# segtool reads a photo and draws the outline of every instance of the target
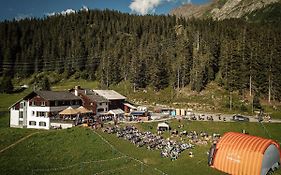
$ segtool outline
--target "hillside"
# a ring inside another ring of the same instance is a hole
[[[126,140],[116,137],[116,134],[110,134],[104,133],[100,130],[93,131],[89,129],[78,126],[70,129],[49,131],[28,129],[14,128],[9,128],[9,112],[0,113],[0,149],[5,151],[0,152],[1,175],[18,174],[22,175],[29,174],[56,174],[60,175],[67,174],[93,174],[152,175],[164,175],[156,170],[158,169],[170,175],[184,175],[188,172],[197,175],[206,174],[219,175],[223,173],[207,166],[207,152],[210,148],[210,144],[202,144],[196,145],[194,149],[184,151],[176,161],[172,161],[168,158],[160,157],[160,150],[149,150],[145,147],[138,147]],[[273,123],[265,123],[262,125],[259,123],[241,122],[227,122],[187,121],[179,121],[175,119],[169,121],[170,126],[180,132],[187,131],[206,132],[210,134],[215,133],[222,134],[229,131],[240,132],[245,129],[252,135],[268,138],[281,142],[280,130],[281,124]],[[158,122],[150,123],[143,123],[141,122],[134,125],[142,131],[149,131],[155,134]],[[25,95],[22,93],[7,96],[3,94],[0,94],[1,101],[6,101],[6,103],[2,102],[6,109],[14,102],[8,101],[7,98],[12,98],[15,100]],[[181,139],[177,136],[172,136],[167,132],[162,135],[166,138]],[[188,156],[189,151],[193,151],[194,157],[192,158]],[[280,175],[280,169],[275,173]],[[184,127],[178,128],[179,124]],[[99,138],[100,134],[104,139]],[[183,141],[188,140],[184,138]]]
[[[55,75],[50,80],[51,84],[74,77],[76,79],[95,80],[100,82],[102,88],[106,88],[124,81],[128,81],[137,89],[152,87],[156,92],[165,88],[182,89],[188,88],[193,91],[200,92],[206,88],[208,84],[215,81],[219,86],[230,93],[237,91],[243,96],[250,91],[256,96],[270,100],[281,100],[281,77],[280,51],[281,36],[280,27],[272,24],[248,23],[239,19],[222,21],[202,20],[187,20],[183,18],[178,19],[174,16],[155,16],[151,15],[143,16],[133,15],[112,11],[88,10],[90,11],[80,11],[67,15],[58,15],[41,19],[27,19],[19,21],[7,21],[0,23],[0,92],[7,92],[13,90],[11,80],[19,80],[32,77],[31,85],[40,82],[48,85],[48,80],[43,77],[50,74]]]
[[[206,4],[200,5],[187,4],[185,5],[172,10],[170,13],[171,14],[178,16],[182,16],[188,18],[193,18],[191,17],[200,18],[212,18],[217,20],[221,20],[233,18],[247,18],[248,15],[252,17],[250,19],[254,20],[260,17],[258,16],[260,15],[256,16],[251,12],[260,13],[271,13],[271,10],[267,11],[268,10],[261,10],[270,6],[271,8],[278,9],[278,5],[280,7],[280,0],[214,0]],[[277,16],[269,16],[274,18]],[[278,14],[279,16],[280,18],[280,14]],[[279,9],[280,12],[280,8]]]
[[[243,18],[244,18],[249,21],[260,22],[266,22],[264,23],[271,22],[280,22],[281,20],[281,2],[277,2],[279,3],[274,3],[266,6],[260,9],[258,9],[249,13],[244,15]]]

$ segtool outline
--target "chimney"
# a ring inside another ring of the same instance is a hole
[[[77,96],[80,94],[78,92],[80,88],[80,86],[75,86],[74,91],[75,89],[75,94],[74,92],[75,96]]]

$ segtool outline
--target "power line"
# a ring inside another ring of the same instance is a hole
[[[73,56],[69,57],[61,57],[54,60],[43,61],[38,61],[40,65],[34,65],[37,63],[31,62],[23,62],[15,64],[16,63],[8,62],[3,62],[2,64],[2,68],[5,69],[11,69],[9,68],[17,69],[32,70],[32,71],[36,68],[45,71],[50,71],[59,69],[55,66],[59,66],[60,64],[64,64],[63,65],[62,69],[67,68],[77,68],[77,65],[74,64],[79,64],[84,63],[87,68],[93,65],[97,65],[98,63],[98,59],[101,60],[102,58],[112,56],[112,53],[108,52],[104,52],[106,53],[101,53],[94,55],[88,55],[77,57]],[[167,46],[165,47],[174,47],[176,42],[176,38],[169,38],[164,40],[163,40],[159,43],[150,43],[144,47],[151,49]],[[136,46],[135,49],[140,49],[140,46]],[[88,63],[92,61],[97,61],[94,63]],[[94,58],[99,58],[96,60],[94,60]],[[56,65],[51,65],[54,64]]]
[[[44,61],[44,57],[41,57],[43,60],[30,60],[34,62],[19,62],[15,64],[14,62],[3,62],[2,65],[2,69],[5,69],[0,72],[1,73],[5,72],[3,71],[6,69],[22,69],[25,71],[52,71],[60,69],[59,67],[61,66],[61,69],[75,69],[79,68],[79,67],[88,69],[92,66],[95,65],[99,65],[103,58],[107,57],[112,56],[112,52],[103,52],[92,55],[78,56],[59,57],[54,59],[49,60],[45,60]],[[162,50],[160,51],[165,51],[164,47],[171,47],[175,48],[175,44],[179,41],[177,37],[171,37],[163,40],[159,39],[159,42],[155,43],[155,42],[145,45],[141,42],[136,46],[131,49],[140,49],[144,46],[144,49],[151,49],[151,50],[160,48]],[[198,36],[193,32],[191,28],[188,32],[191,33],[191,36]],[[207,43],[203,37],[201,37],[200,40],[202,42]],[[147,55],[151,55],[154,53],[151,53]],[[82,65],[75,65],[77,64],[84,64]]]

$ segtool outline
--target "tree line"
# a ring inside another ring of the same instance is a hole
[[[73,14],[52,16],[41,19],[26,19],[19,21],[5,21],[0,23],[0,75],[5,83],[9,78],[20,77],[27,77],[40,72],[53,71],[68,76],[75,74],[82,78],[90,80],[97,80],[106,87],[124,80],[128,80],[137,88],[144,88],[152,85],[157,91],[170,85],[179,89],[190,85],[191,89],[199,92],[204,89],[209,82],[214,81],[230,92],[238,91],[242,94],[248,93],[266,97],[270,100],[281,100],[281,29],[279,23],[250,23],[237,19],[214,21],[210,19],[201,20],[177,18],[173,16],[159,16],[151,15],[141,16],[128,14],[107,10],[91,10],[87,11],[80,11]]]

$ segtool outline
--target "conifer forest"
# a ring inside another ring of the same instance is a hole
[[[281,24],[275,23],[250,22],[240,19],[235,19],[220,21],[177,18],[173,16],[161,16],[151,15],[141,16],[106,10],[78,11],[74,14],[52,16],[41,19],[34,18],[17,21],[4,21],[0,23],[0,76],[3,80],[16,77],[21,78],[28,77],[36,73],[52,71],[68,76],[75,74],[86,80],[96,80],[106,86],[128,80],[137,88],[154,87],[156,91],[169,86],[176,88],[189,86],[192,90],[200,92],[208,83],[215,81],[223,88],[230,92],[237,91],[241,94],[251,92],[263,97],[271,96],[269,98],[281,101]]]

